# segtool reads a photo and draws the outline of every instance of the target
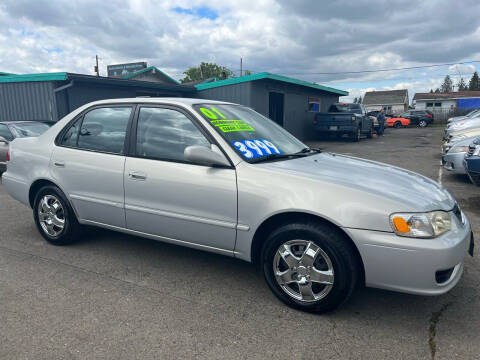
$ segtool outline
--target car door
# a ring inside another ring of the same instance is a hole
[[[52,175],[57,183],[69,197],[79,218],[90,222],[125,228],[124,194],[123,179],[125,160],[127,130],[132,120],[132,106],[118,105],[110,105],[91,108],[72,122],[57,138],[50,165]]]
[[[4,138],[7,142],[0,142],[0,170],[1,170],[5,167],[6,163],[6,157],[9,147],[9,146],[8,142],[12,140],[13,140],[13,136],[7,125],[3,124],[0,124],[0,136]]]
[[[156,235],[175,242],[180,241],[224,251],[233,251],[235,245],[237,216],[237,198],[236,173],[234,168],[221,168],[198,165],[185,161],[184,150],[189,145],[201,145],[210,147],[213,141],[188,112],[177,108],[145,105],[139,107],[133,129],[132,153],[127,157],[125,167],[125,204],[127,228],[139,232]]]

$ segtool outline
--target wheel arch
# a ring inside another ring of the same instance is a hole
[[[361,282],[365,284],[365,269],[361,255],[356,245],[350,237],[340,226],[325,218],[315,214],[296,211],[277,213],[264,220],[257,228],[253,237],[251,249],[251,262],[256,265],[260,264],[261,251],[264,243],[267,237],[273,230],[279,226],[295,222],[304,222],[309,221],[319,223],[334,229],[344,236],[344,238],[348,241],[358,260],[361,267]]]
[[[31,208],[33,208],[35,197],[38,192],[41,188],[45,186],[50,185],[57,187],[66,195],[62,188],[51,180],[44,178],[39,178],[41,179],[37,179],[30,185],[28,197],[29,203]]]

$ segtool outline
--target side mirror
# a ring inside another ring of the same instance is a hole
[[[5,143],[3,144],[8,145],[9,143],[9,141],[4,138],[5,137],[0,136],[0,143]]]
[[[207,147],[203,146],[193,145],[195,146],[188,146],[184,151],[184,155],[185,159],[194,163],[199,164],[210,166],[218,166],[231,167],[229,162],[224,155],[211,149]]]

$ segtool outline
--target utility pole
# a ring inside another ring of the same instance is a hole
[[[243,62],[241,57],[240,59],[240,76],[242,76],[243,66]]]
[[[96,55],[96,66],[94,68],[94,72],[96,72],[96,75],[99,76],[99,70],[98,59],[98,55]]]

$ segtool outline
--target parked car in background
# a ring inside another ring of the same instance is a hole
[[[377,131],[379,127],[379,124],[378,120],[376,116],[370,115],[370,113],[367,113],[367,115],[370,119],[372,122],[374,130]]]
[[[447,120],[447,124],[454,122],[460,121],[471,118],[475,117],[480,116],[480,109],[474,109],[465,115],[461,116],[454,117],[450,118]]]
[[[434,116],[432,112],[428,110],[409,110],[400,115],[401,118],[406,118],[410,120],[410,125],[416,125],[420,127],[425,127],[432,123],[434,120]]]
[[[470,144],[468,153],[466,154],[464,166],[468,175],[471,180],[475,185],[480,186],[480,138],[478,138]]]
[[[442,157],[442,166],[447,170],[453,173],[462,174],[466,174],[464,163],[465,156],[469,150],[469,146],[477,137],[471,137],[457,142],[450,147],[444,149],[445,152]]]
[[[7,122],[0,122],[0,174],[6,170],[6,162],[7,154],[10,142],[16,138],[23,137],[30,137],[37,136],[41,134],[47,130],[50,126],[44,123],[36,121],[11,121]]]
[[[317,113],[314,119],[314,130],[321,136],[323,135],[334,134],[338,136],[347,135],[351,137],[353,141],[359,141],[362,135],[368,138],[373,138],[374,127],[373,122],[367,114],[366,108],[362,104],[350,103],[335,103],[330,106],[328,113]]]
[[[52,128],[37,138],[17,139],[11,143],[9,160],[2,184],[12,197],[32,208],[36,226],[45,240],[55,245],[67,245],[79,237],[82,225],[91,225],[226,255],[255,263],[261,268],[268,286],[280,300],[293,307],[312,312],[325,312],[333,309],[347,300],[358,284],[421,295],[440,295],[452,289],[462,277],[466,253],[473,255],[473,237],[469,220],[448,190],[429,178],[397,167],[358,158],[311,149],[274,122],[244,106],[210,100],[175,98],[136,98],[104,100],[84,105],[62,119]]]
[[[452,123],[451,123],[446,127],[445,132],[445,134],[447,137],[450,133],[469,129],[480,128],[480,117],[474,117],[476,118],[471,118],[468,120],[464,120]]]
[[[392,127],[397,128],[406,127],[410,125],[411,123],[410,119],[399,117],[394,117],[390,118],[387,118],[386,120],[386,124],[388,127]]]
[[[468,138],[480,136],[480,128],[476,128],[472,129],[468,129],[449,133],[449,134],[444,136],[443,140],[444,140],[442,146],[443,154],[447,148],[451,148],[457,142]]]

